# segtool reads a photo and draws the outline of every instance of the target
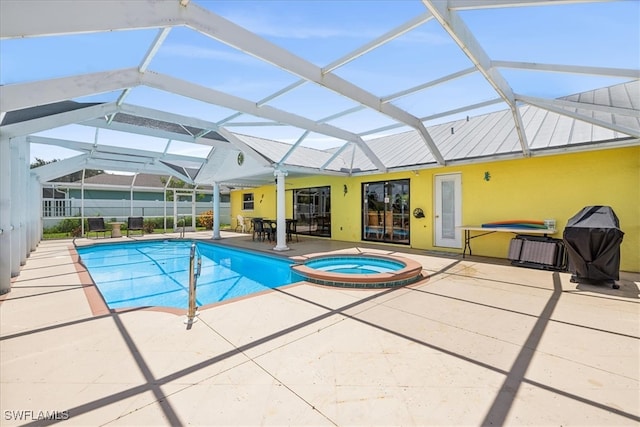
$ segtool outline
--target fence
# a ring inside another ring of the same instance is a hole
[[[84,217],[102,217],[109,221],[125,221],[130,216],[141,216],[145,218],[165,218],[174,218],[174,201],[165,202],[161,201],[128,200],[84,199]],[[70,199],[43,199],[42,215],[43,219],[43,228],[47,229],[57,225],[66,218],[79,218],[82,213],[82,203],[80,199],[68,198]],[[176,206],[176,214],[178,218],[190,217],[192,213],[192,201],[177,201]],[[219,216],[221,224],[231,224],[230,209],[230,203],[220,203]],[[195,212],[196,216],[206,211],[212,210],[212,202],[195,202]]]

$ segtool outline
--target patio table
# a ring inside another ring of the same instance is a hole
[[[472,239],[484,236],[498,232],[505,232],[517,234],[535,234],[547,236],[548,235],[552,235],[557,233],[556,229],[527,228],[507,227],[485,227],[474,225],[465,225],[456,227],[464,231],[464,241],[463,257],[464,259],[468,249],[470,255],[472,255],[471,244]],[[481,234],[471,235],[471,231],[482,231],[485,232]]]
[[[114,238],[118,237],[122,237],[121,230],[121,225],[125,223],[123,222],[111,222],[107,224],[110,224],[112,228],[111,237]]]

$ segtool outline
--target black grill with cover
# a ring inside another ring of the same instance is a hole
[[[571,280],[573,282],[587,281],[602,282],[611,282],[614,289],[620,288],[614,281],[619,280],[620,248],[624,234],[619,226],[619,220],[610,206],[587,206],[569,220],[563,234],[563,238],[568,258],[568,268],[573,274]]]

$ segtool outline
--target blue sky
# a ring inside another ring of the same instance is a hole
[[[461,11],[461,15],[491,59],[575,65],[640,69],[640,1]],[[415,0],[376,1],[192,1],[246,28],[318,66],[324,66],[416,16],[427,12],[422,2]],[[145,30],[10,40],[0,43],[0,84],[9,84],[138,66],[157,32]],[[148,69],[187,80],[256,102],[299,79],[295,76],[187,28],[173,28]],[[432,20],[397,39],[337,69],[335,73],[380,98],[469,67],[471,63],[436,21]],[[393,101],[396,105],[419,117],[494,98],[496,94],[478,73]],[[592,76],[502,69],[502,73],[516,92],[532,96],[553,98],[618,83],[625,80]],[[310,83],[273,101],[269,105],[317,120],[357,104],[352,101]],[[125,102],[196,117],[215,122],[231,115],[233,111],[144,87],[137,87]],[[388,118],[375,112],[365,111],[332,121],[333,125],[357,132],[394,123]],[[229,128],[235,132],[251,134],[293,143],[304,131],[286,126]],[[103,143],[161,149],[167,141],[100,130]],[[47,131],[44,135],[94,142],[94,129],[76,125]],[[72,152],[34,145],[31,156],[46,159],[68,157]],[[341,145],[341,141],[313,133],[304,144],[322,148]],[[79,101],[108,102],[116,100],[120,91],[93,96]],[[169,150],[193,154],[204,151],[175,143]],[[244,115],[235,121],[264,121]],[[480,114],[493,110],[486,108],[468,114]],[[455,119],[450,116],[438,122]]]

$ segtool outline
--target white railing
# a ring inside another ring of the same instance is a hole
[[[197,321],[197,315],[198,315],[196,303],[196,296],[197,280],[200,275],[201,271],[202,258],[195,242],[193,242],[190,250],[189,273],[189,296],[187,317],[185,320],[186,324],[190,325]],[[196,253],[197,255],[197,262],[196,259]]]

